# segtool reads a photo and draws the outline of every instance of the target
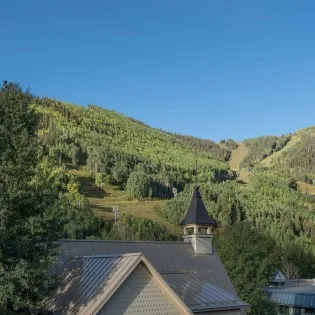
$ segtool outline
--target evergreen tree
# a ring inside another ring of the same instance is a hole
[[[231,226],[226,226],[221,232],[216,239],[219,254],[240,298],[241,298],[252,306],[251,314],[255,315],[276,314],[273,303],[269,302],[264,296],[263,288],[266,286],[272,275],[272,273],[276,268],[279,260],[277,247],[275,242],[271,239],[258,233],[253,229],[249,223],[245,222],[241,222]],[[267,308],[269,312],[266,312]]]
[[[1,185],[0,202],[0,306],[13,310],[17,310],[27,313],[39,309],[42,301],[51,283],[51,278],[48,273],[52,255],[56,252],[56,243],[63,228],[57,191],[52,188],[49,179],[42,169],[36,168],[38,150],[36,133],[37,131],[38,119],[34,112],[29,106],[31,95],[28,91],[24,92],[18,84],[10,83],[5,81],[0,89],[0,181]]]
[[[126,190],[130,196],[141,199],[143,198],[152,197],[152,181],[151,177],[144,172],[140,171],[136,171],[131,173],[128,179],[126,187]]]

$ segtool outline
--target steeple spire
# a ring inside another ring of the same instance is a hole
[[[193,224],[205,226],[214,225],[216,224],[215,219],[211,218],[207,211],[201,196],[198,185],[196,186],[194,190],[192,199],[188,210],[185,217],[184,218],[180,223],[180,225],[184,225]]]

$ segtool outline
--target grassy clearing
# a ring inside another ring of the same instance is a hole
[[[311,195],[315,195],[315,186],[311,184],[306,183],[301,181],[297,181],[298,186],[303,193]]]
[[[233,150],[231,155],[230,162],[230,169],[235,171],[239,171],[240,169],[240,164],[243,158],[245,157],[247,153],[247,149],[245,144],[241,142],[239,142],[237,143],[238,147],[234,150]]]
[[[238,148],[232,151],[231,157],[230,160],[230,169],[234,171],[239,172],[240,175],[237,181],[240,183],[248,183],[249,179],[249,172],[248,174],[247,170],[241,170],[240,168],[240,164],[243,159],[246,155],[247,153],[247,149],[245,144],[241,142],[238,143]]]
[[[115,186],[110,185],[106,185],[101,188],[99,188],[95,185],[93,180],[89,175],[85,167],[79,167],[81,168],[70,169],[69,172],[73,174],[79,180],[82,192],[88,199],[91,207],[95,213],[103,217],[107,220],[113,220],[114,216],[112,210],[114,206],[118,206],[121,213],[129,214],[139,218],[150,219],[165,226],[170,233],[178,235],[181,233],[181,228],[174,226],[158,215],[157,210],[163,206],[166,200],[139,200],[129,197],[126,193]]]

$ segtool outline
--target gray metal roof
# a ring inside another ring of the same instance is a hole
[[[56,292],[51,300],[48,304],[48,308],[61,314],[78,314],[79,311],[85,314],[91,314],[91,308],[95,302],[100,303],[99,299],[101,294],[106,297],[107,294],[110,294],[114,287],[140,259],[141,253],[117,256],[84,257],[71,259],[66,266],[61,276],[61,281]]]
[[[194,274],[176,273],[174,274],[163,274],[163,277],[190,309],[194,312],[201,310],[210,309],[208,310],[232,308],[246,306],[248,305],[236,296],[231,294],[226,291],[221,289],[207,281]]]
[[[283,305],[287,305],[299,307],[311,308],[315,308],[315,287],[312,280],[299,280],[301,281],[295,280],[293,281],[287,280],[285,286],[277,288],[266,288],[265,290],[269,298],[279,304]]]
[[[195,187],[190,205],[185,217],[184,218],[180,223],[180,225],[195,224],[208,226],[211,225],[215,225],[215,220],[209,216],[201,196],[199,189],[199,187]]]
[[[174,273],[179,272],[194,273],[198,275],[206,281],[236,296],[234,288],[214,247],[212,255],[196,255],[193,248],[190,243],[180,242],[141,241],[112,241],[64,240],[62,243],[62,252],[59,256],[59,261],[55,266],[57,274],[61,274],[67,262],[72,258],[76,257],[102,255],[112,255],[134,253],[142,253],[151,263],[155,267],[159,273]]]
[[[62,274],[65,270],[70,260],[75,257],[106,255],[121,255],[133,253],[142,253],[162,276],[166,281],[173,288],[189,307],[196,309],[209,309],[221,305],[220,308],[233,307],[237,307],[246,304],[236,297],[236,293],[221,261],[217,254],[215,248],[212,255],[196,255],[190,243],[178,242],[129,241],[92,241],[64,240],[62,243],[62,251],[55,266],[55,270],[58,275]],[[184,287],[188,290],[186,295],[183,294]],[[221,301],[217,298],[221,293]],[[202,297],[197,298],[202,292]]]

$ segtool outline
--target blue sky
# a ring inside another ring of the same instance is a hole
[[[286,0],[269,1],[195,0],[124,0],[82,1],[2,0],[0,6],[0,78],[19,82],[25,87],[31,87],[33,93],[82,105],[93,104],[112,109],[145,122],[155,127],[215,140],[232,137],[237,140],[267,134],[282,134],[315,124],[315,18],[315,2]]]

